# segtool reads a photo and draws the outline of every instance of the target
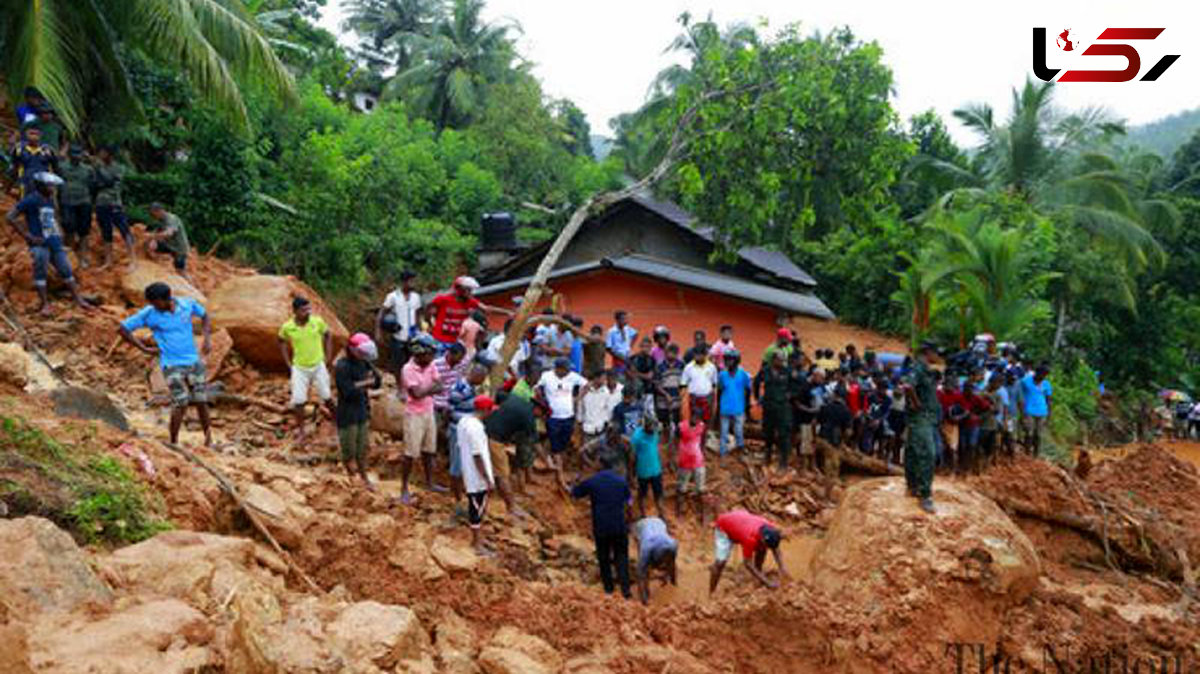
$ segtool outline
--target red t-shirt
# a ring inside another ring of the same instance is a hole
[[[679,469],[693,470],[704,466],[704,459],[700,445],[706,425],[702,422],[679,424]]]
[[[743,510],[735,510],[721,515],[716,519],[715,526],[725,533],[728,538],[735,543],[741,545],[745,559],[752,559],[761,539],[761,528],[765,525],[775,527],[766,519]]]
[[[857,384],[853,384],[848,387],[847,403],[852,414],[857,415],[862,412],[864,407],[861,394],[861,386]]]
[[[967,402],[961,391],[957,391],[949,392],[945,390],[939,390],[937,394],[940,403],[943,409],[943,414],[946,421],[951,421],[951,408],[956,405],[965,411],[968,410]]]
[[[429,304],[436,311],[431,332],[432,336],[439,341],[445,343],[452,343],[457,341],[462,324],[473,310],[481,306],[480,300],[470,297],[464,300],[454,293],[447,293],[435,297]]]

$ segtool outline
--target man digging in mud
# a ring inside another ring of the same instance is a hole
[[[201,352],[207,356],[211,350],[211,324],[208,314],[202,305],[187,297],[173,298],[170,287],[166,283],[157,282],[145,287],[144,295],[149,305],[121,323],[118,330],[122,338],[146,354],[158,354],[163,374],[170,392],[171,408],[169,435],[171,444],[176,444],[186,410],[189,405],[195,406],[202,426],[206,446],[212,445],[205,366],[196,349],[193,334],[193,317],[201,318],[203,341]],[[148,328],[153,334],[156,346],[148,346],[132,333],[139,328]]]
[[[904,457],[906,486],[910,495],[920,499],[920,508],[931,514],[936,513],[932,497],[932,485],[934,474],[936,446],[935,441],[939,403],[934,373],[930,366],[937,353],[936,345],[926,341],[920,347],[914,358],[913,370],[905,377],[904,390],[909,423],[909,435]]]
[[[730,557],[734,544],[742,546],[745,567],[755,579],[768,588],[777,588],[779,583],[768,578],[762,570],[767,550],[771,550],[782,579],[790,578],[785,568],[779,548],[782,536],[780,529],[764,518],[741,509],[719,515],[714,525],[715,552],[714,561],[710,574],[710,595],[715,592],[724,568]]]
[[[634,530],[638,544],[637,579],[640,600],[644,604],[648,604],[651,571],[658,571],[664,584],[668,582],[677,586],[676,560],[678,549],[678,541],[670,536],[665,521],[656,517],[648,517],[635,522]]]
[[[382,384],[382,376],[372,363],[378,356],[376,344],[364,333],[357,333],[350,338],[345,355],[335,364],[335,380],[338,392],[338,402],[336,410],[336,420],[343,463],[348,476],[353,478],[355,469],[368,490],[375,491],[375,487],[368,478],[365,467],[370,429],[368,424],[370,419],[368,389],[379,389]]]

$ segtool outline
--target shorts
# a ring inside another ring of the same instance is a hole
[[[1040,434],[1044,429],[1046,421],[1046,417],[1041,417],[1026,415],[1022,418],[1023,425],[1027,432]],[[1185,419],[1179,423],[1181,425],[1186,424]]]
[[[430,411],[425,413],[407,413],[404,420],[404,437],[405,445],[404,456],[410,458],[419,458],[422,454],[431,455],[436,453],[437,428],[434,413]]]
[[[798,425],[799,437],[799,456],[812,456],[814,453],[814,440],[813,427],[811,423],[803,423]]]
[[[699,495],[704,494],[706,483],[706,469],[703,465],[692,469],[688,469],[680,468],[678,472],[678,492],[680,495],[687,493],[689,486],[694,485],[694,494]]]
[[[389,342],[389,362],[390,366],[393,371],[400,371],[409,360],[410,352],[410,342],[406,340],[397,339],[393,337]]]
[[[90,203],[73,205],[66,205],[62,207],[64,218],[64,231],[69,234],[82,238],[87,237],[90,232],[92,222],[92,208]]]
[[[656,415],[661,425],[666,429],[675,427],[679,424],[681,416],[681,410],[677,408],[673,409],[667,408],[656,408]]]
[[[643,499],[648,491],[652,490],[656,499],[661,499],[664,493],[662,475],[661,474],[647,478],[637,477],[638,489],[638,497]]]
[[[74,280],[71,266],[66,251],[61,242],[56,239],[50,239],[43,245],[31,246],[29,249],[32,257],[34,285],[40,288],[46,288],[48,276],[48,267],[52,264],[60,277],[66,282],[70,282]]]
[[[498,479],[508,479],[511,474],[509,456],[506,445],[493,441],[489,443],[489,452],[494,476]]]
[[[481,528],[488,504],[489,490],[467,493],[468,507],[468,523],[471,529],[476,529]]]
[[[546,421],[547,433],[550,446],[550,451],[555,454],[559,454],[564,452],[569,448],[574,430],[575,422],[574,416],[563,419],[559,419],[551,418]]]
[[[714,528],[714,558],[716,563],[722,564],[728,561],[731,555],[734,546],[732,541],[722,529],[718,528]]]
[[[326,402],[331,400],[332,396],[329,372],[324,362],[313,367],[305,368],[293,365],[291,369],[291,406],[297,407],[307,404],[310,387],[315,387],[320,400]]]
[[[163,373],[169,392],[172,407],[178,409],[184,408],[192,404],[208,404],[208,394],[205,367],[202,360],[190,365],[170,366],[163,368]]]
[[[711,419],[711,414],[710,397],[690,396],[691,419],[696,420],[700,420],[707,424]]]
[[[97,205],[95,209],[96,219],[101,231],[101,237],[104,243],[112,243],[114,227],[118,230],[124,240],[130,241],[132,237],[126,216],[122,206],[118,205]]]
[[[535,432],[520,433],[515,440],[516,451],[515,460],[515,466],[519,469],[527,469],[533,466],[535,456],[534,447]]]
[[[365,460],[369,437],[369,423],[365,421],[338,428],[338,436],[343,462],[348,463],[352,460],[359,461]]]

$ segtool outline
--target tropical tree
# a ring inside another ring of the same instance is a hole
[[[89,96],[100,94],[111,105],[122,105],[138,113],[140,106],[130,87],[125,60],[128,49],[139,49],[160,63],[183,70],[198,95],[245,130],[249,121],[240,83],[258,82],[276,93],[290,98],[293,94],[292,79],[240,0],[39,0],[0,0],[0,16],[5,17],[0,32],[0,67],[11,93],[18,93],[28,86],[36,86],[55,107],[65,126],[77,131],[88,116],[86,106]]]
[[[414,109],[433,121],[438,129],[463,126],[482,109],[485,90],[489,84],[505,79],[517,57],[510,34],[520,29],[515,23],[485,23],[480,16],[485,3],[481,0],[455,0],[449,14],[438,21],[429,35],[409,34],[416,54],[413,65],[389,81],[383,90],[384,98],[402,98],[413,103]]]
[[[355,32],[362,38],[359,53],[370,63],[378,68],[395,67],[399,73],[413,66],[414,50],[413,43],[415,36],[429,36],[442,11],[443,3],[439,0],[349,0],[346,4],[347,18],[342,24],[343,29]]]

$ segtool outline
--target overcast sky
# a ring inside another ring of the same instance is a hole
[[[572,99],[585,111],[594,133],[610,135],[608,119],[641,106],[653,75],[673,61],[663,50],[680,31],[676,19],[684,10],[701,19],[710,13],[722,25],[733,21],[767,22],[769,32],[798,21],[807,32],[847,25],[862,39],[878,41],[895,76],[895,105],[903,118],[932,107],[946,119],[958,141],[967,145],[973,139],[951,119],[951,111],[967,102],[986,102],[1007,113],[1012,89],[1031,72],[1031,28],[1044,25],[1052,36],[1069,27],[1084,48],[1106,27],[1166,27],[1157,40],[1136,42],[1144,74],[1163,54],[1181,54],[1180,58],[1157,82],[1099,83],[1064,83],[1057,87],[1056,98],[1063,107],[1101,106],[1137,125],[1200,105],[1200,3],[1193,0],[1127,2],[1053,0],[994,2],[836,0],[831,2],[791,0],[487,0],[488,20],[516,19],[525,31],[518,42],[520,53],[533,63],[548,95]],[[1049,46],[1049,67],[1122,70],[1124,58],[1071,55]],[[340,34],[341,0],[330,0],[321,23]]]

